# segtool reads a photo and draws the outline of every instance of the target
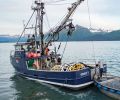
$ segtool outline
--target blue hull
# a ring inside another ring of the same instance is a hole
[[[41,82],[43,82],[56,85],[62,86],[74,89],[78,89],[83,88],[93,83],[93,81],[91,77],[91,72],[89,67],[87,67],[84,69],[76,71],[60,71],[58,72],[46,70],[39,70],[29,69],[27,68],[26,59],[23,54],[20,58],[20,55],[19,57],[15,56],[17,57],[11,57],[13,56],[10,57],[11,61],[11,63],[16,70],[17,72],[30,79],[35,80]]]

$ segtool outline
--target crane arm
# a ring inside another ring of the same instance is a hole
[[[56,34],[60,32],[63,28],[66,23],[72,14],[80,4],[82,1],[85,1],[83,0],[78,0],[77,2],[73,3],[71,8],[68,9],[69,11],[65,18],[63,20],[58,27],[59,28],[55,28],[57,29],[52,33],[55,34]]]
[[[58,34],[59,34],[59,33],[64,27],[67,21],[68,21],[72,14],[81,3],[81,2],[85,0],[76,0],[78,1],[73,3],[71,8],[68,9],[68,13],[65,17],[61,22],[59,26],[54,29],[56,30],[52,31],[53,35],[54,36]],[[52,36],[51,38],[48,42],[46,46],[46,48],[49,44],[50,43],[52,42]]]

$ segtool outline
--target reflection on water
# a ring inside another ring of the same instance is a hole
[[[8,44],[6,43],[2,43],[4,44],[0,44],[0,100],[57,100],[81,100],[99,100],[103,99],[108,100],[112,100],[112,99],[106,96],[99,91],[98,91],[96,87],[92,85],[89,87],[85,89],[77,91],[74,91],[67,89],[46,84],[40,84],[36,82],[28,80],[16,74],[15,71],[10,63],[9,57],[10,51],[11,50],[13,49],[13,43]],[[80,59],[94,59],[94,54],[96,59],[103,59],[107,62],[108,66],[108,71],[115,75],[120,75],[120,42],[116,41],[116,42],[75,42],[69,42],[67,46],[66,50],[64,54],[63,61],[65,63],[74,62],[78,62],[82,60]],[[62,53],[64,48],[65,44],[66,43],[62,42],[61,48],[58,53]],[[54,45],[58,45],[60,43],[57,43]],[[93,45],[91,44],[94,44],[94,51],[93,49]]]
[[[50,85],[46,84],[40,84],[36,82],[28,80],[24,78],[17,75],[16,75],[11,78],[11,81],[13,81],[13,84],[11,88],[15,88],[16,89],[16,93],[13,95],[15,96],[17,100],[57,100],[55,99],[60,100],[81,100],[79,99],[86,100],[97,100],[95,99],[99,100],[103,99],[110,100],[111,100],[111,99],[105,96],[98,91],[97,88],[95,88],[92,84],[91,87],[86,88],[82,90],[77,91],[73,91],[68,89],[63,88]],[[100,96],[101,98],[98,97]]]

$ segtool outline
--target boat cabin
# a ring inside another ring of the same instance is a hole
[[[26,60],[28,69],[30,68],[31,69],[36,69],[38,70],[45,69],[43,70],[48,69],[46,70],[51,69],[49,68],[56,65],[60,65],[61,63],[61,61],[60,54],[57,54],[53,51],[52,50],[50,51],[48,47],[45,51],[45,55],[43,56],[41,56],[41,52],[40,48],[35,48],[35,44],[34,46],[33,44],[29,42],[24,42],[26,43],[17,43],[15,46],[15,56],[20,56],[24,58]],[[41,59],[43,63],[41,64],[43,65],[41,65],[40,61],[41,63]],[[44,67],[39,67],[42,66],[43,66]]]

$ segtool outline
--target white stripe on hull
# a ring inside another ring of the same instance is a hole
[[[37,79],[26,77],[28,79],[36,81],[40,83],[46,83],[59,86],[65,87],[75,90],[81,89],[86,87],[92,84],[93,82],[93,81],[82,84],[78,85],[72,85],[59,83],[47,81],[43,80]]]

